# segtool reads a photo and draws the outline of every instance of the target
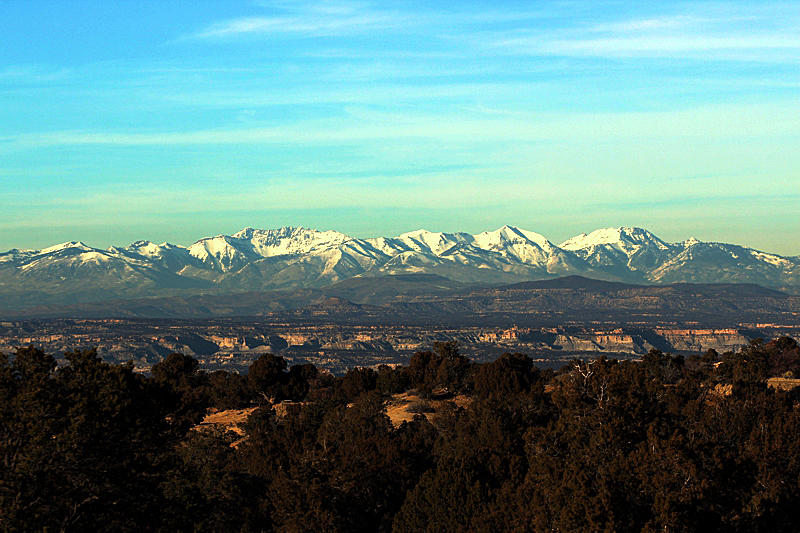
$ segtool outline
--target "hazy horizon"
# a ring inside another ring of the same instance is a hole
[[[67,2],[6,0],[0,26],[6,45],[0,49],[0,196],[0,249],[39,248],[77,239],[100,249],[141,239],[187,245],[200,238],[233,233],[247,226],[267,229],[288,226],[331,229],[359,238],[396,235],[415,230],[480,233],[509,224],[540,233],[556,244],[578,234],[608,227],[639,226],[672,243],[688,239],[733,243],[787,256],[800,255],[800,149],[800,5],[783,2],[539,2],[530,5],[508,2],[459,3],[310,1],[248,2],[141,1]]]

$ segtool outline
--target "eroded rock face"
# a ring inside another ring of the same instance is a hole
[[[656,330],[657,334],[663,337],[672,347],[674,351],[699,351],[704,352],[712,348],[721,353],[726,351],[735,350],[749,342],[748,338],[735,329],[706,329],[698,330],[684,329],[682,330]]]

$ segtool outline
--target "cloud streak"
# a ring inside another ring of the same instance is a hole
[[[681,56],[689,54],[705,54],[718,51],[762,51],[767,52],[777,50],[793,51],[800,58],[800,37],[775,35],[763,37],[743,36],[721,37],[701,36],[635,37],[541,41],[537,39],[514,39],[496,43],[499,46],[523,48],[539,54],[590,56],[602,56],[621,57],[639,55],[660,55]]]
[[[610,58],[659,57],[686,57],[711,60],[722,59],[736,59],[774,61],[800,58],[800,10],[779,4],[764,4],[760,10],[745,5],[700,3],[691,7],[691,12],[625,20],[609,20],[588,25],[577,20],[543,28],[523,28],[485,31],[476,36],[479,43],[497,54],[520,54],[543,57],[552,56]],[[782,55],[778,59],[774,56],[777,51]]]
[[[359,32],[365,32],[401,26],[402,21],[392,15],[369,15],[338,17],[315,17],[311,18],[291,17],[254,17],[232,20],[219,23],[199,33],[196,37],[225,37],[246,34],[302,34],[331,36]]]
[[[38,65],[19,65],[15,66],[10,66],[0,70],[0,84],[31,84],[46,83],[60,81],[67,79],[72,73],[70,69],[64,68],[54,70],[45,68]]]
[[[615,22],[600,24],[590,27],[591,31],[600,32],[622,33],[650,31],[657,30],[682,28],[703,23],[707,23],[713,20],[703,17],[684,15],[678,15],[676,16],[671,16]]]
[[[282,15],[244,17],[217,22],[195,34],[194,37],[204,39],[243,36],[297,35],[302,36],[329,36],[362,34],[379,30],[394,29],[406,27],[419,19],[416,15],[402,13],[398,11],[374,10],[365,4],[330,2],[304,4],[300,3],[286,5]]]
[[[246,36],[294,35],[312,37],[326,36],[359,35],[381,30],[396,30],[407,32],[435,28],[437,32],[445,28],[451,29],[528,21],[538,19],[551,19],[566,11],[562,9],[541,9],[537,11],[464,10],[414,11],[400,9],[403,4],[397,4],[393,10],[373,8],[370,3],[333,2],[292,2],[277,5],[285,12],[279,15],[243,17],[216,22],[194,34],[194,38],[207,39]]]

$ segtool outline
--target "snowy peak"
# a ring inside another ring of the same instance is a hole
[[[22,250],[24,251],[13,250],[4,255],[0,258],[0,262],[25,268],[30,268],[51,261],[60,261],[64,260],[73,261],[81,261],[81,259],[96,261],[98,258],[98,254],[103,255],[108,253],[91,247],[79,241],[71,241],[49,247],[39,250]]]
[[[636,227],[621,227],[617,228],[608,228],[596,230],[589,234],[583,233],[577,236],[573,237],[562,243],[559,247],[565,250],[574,251],[589,248],[595,246],[608,245],[613,246],[621,250],[629,250],[635,247],[648,246],[655,246],[656,248],[664,250],[669,248],[668,244],[647,230]]]
[[[264,230],[247,227],[231,236],[221,235],[211,238],[202,239],[194,244],[189,249],[190,254],[216,269],[226,272],[236,269],[251,261],[267,258],[288,255],[300,255],[321,253],[346,243],[352,238],[334,231],[321,231],[299,227],[288,227],[272,230]]]
[[[621,227],[619,228],[608,228],[596,230],[589,234],[584,233],[568,240],[560,245],[561,249],[574,253],[594,266],[605,270],[615,275],[624,275],[631,272],[640,272],[656,268],[679,252],[682,247],[668,244],[647,230],[636,227]]]
[[[235,238],[230,236],[220,235],[215,237],[201,239],[189,247],[189,251],[190,255],[198,259],[209,266],[213,269],[225,272],[238,268],[255,259],[254,254],[249,250],[240,248],[242,244]]]
[[[497,254],[502,258],[523,264],[547,269],[547,265],[552,261],[554,254],[558,249],[542,235],[510,226],[504,226],[494,232],[484,232],[473,236],[473,246],[482,250]]]
[[[543,248],[554,248],[554,245],[547,239],[542,235],[538,233],[513,227],[506,226],[509,230],[513,230],[515,234],[519,234],[528,240],[535,243]]]
[[[431,232],[424,229],[405,233],[393,240],[381,239],[371,240],[384,251],[411,251],[430,254],[440,257],[448,256],[452,257],[455,253],[465,252],[469,249],[501,253],[505,255],[512,255],[526,263],[529,259],[539,263],[541,254],[548,255],[555,249],[553,244],[540,234],[524,230],[511,226],[504,226],[492,232],[483,232],[479,234]]]
[[[158,246],[148,240],[137,240],[126,248],[130,250],[139,250]]]
[[[435,255],[440,256],[456,245],[463,242],[468,242],[471,240],[469,235],[464,233],[453,233],[431,232],[423,229],[403,234],[396,238],[411,250],[424,253],[431,253]]]
[[[521,243],[533,244],[545,250],[552,250],[554,247],[552,243],[543,236],[537,233],[530,231],[522,230],[516,227],[506,225],[493,232],[483,232],[473,236],[475,244],[480,247],[486,249],[500,245],[501,243],[512,244],[523,244]]]
[[[261,231],[251,227],[246,227],[231,236],[238,239],[243,239],[250,240],[256,232]],[[271,230],[281,232],[288,229],[294,229],[289,227],[285,227],[278,230]]]
[[[124,248],[109,247],[108,252],[118,256],[122,256],[131,260],[145,263],[163,268],[171,272],[178,272],[190,265],[198,265],[197,259],[191,255],[189,249],[168,243],[156,244],[150,241],[144,240],[139,240]]]
[[[171,252],[187,251],[185,248],[167,243],[166,242],[159,245],[147,240],[139,240],[124,248],[124,251],[147,257],[162,257]],[[112,247],[108,250],[119,250],[118,248]]]
[[[39,254],[44,255],[51,254],[67,250],[72,251],[76,251],[85,252],[94,251],[95,249],[88,246],[82,242],[78,241],[71,241],[69,242],[63,243],[39,250]]]
[[[249,243],[254,253],[262,257],[272,257],[282,255],[293,255],[311,253],[328,249],[339,245],[351,239],[350,237],[335,231],[321,231],[299,227],[283,227],[276,230],[262,230],[250,228],[246,228],[234,234],[233,238]]]
[[[685,282],[712,283],[753,283],[767,286],[792,285],[800,285],[800,262],[795,258],[787,258],[732,244],[712,242],[700,242],[696,240],[683,242],[678,253],[668,261],[648,273],[648,280],[658,283]]]

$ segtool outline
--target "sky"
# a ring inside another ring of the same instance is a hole
[[[701,2],[552,1],[522,2],[406,2],[179,0],[1,0],[0,19],[0,250],[39,248],[77,239],[95,247],[123,246],[139,239],[187,245],[203,237],[233,233],[246,226],[266,229],[287,226],[333,229],[357,237],[395,236],[413,230],[482,232],[507,224],[538,232],[557,244],[577,234],[605,227],[640,226],[673,243],[689,238],[734,243],[784,255],[800,255],[800,3],[755,1]]]

